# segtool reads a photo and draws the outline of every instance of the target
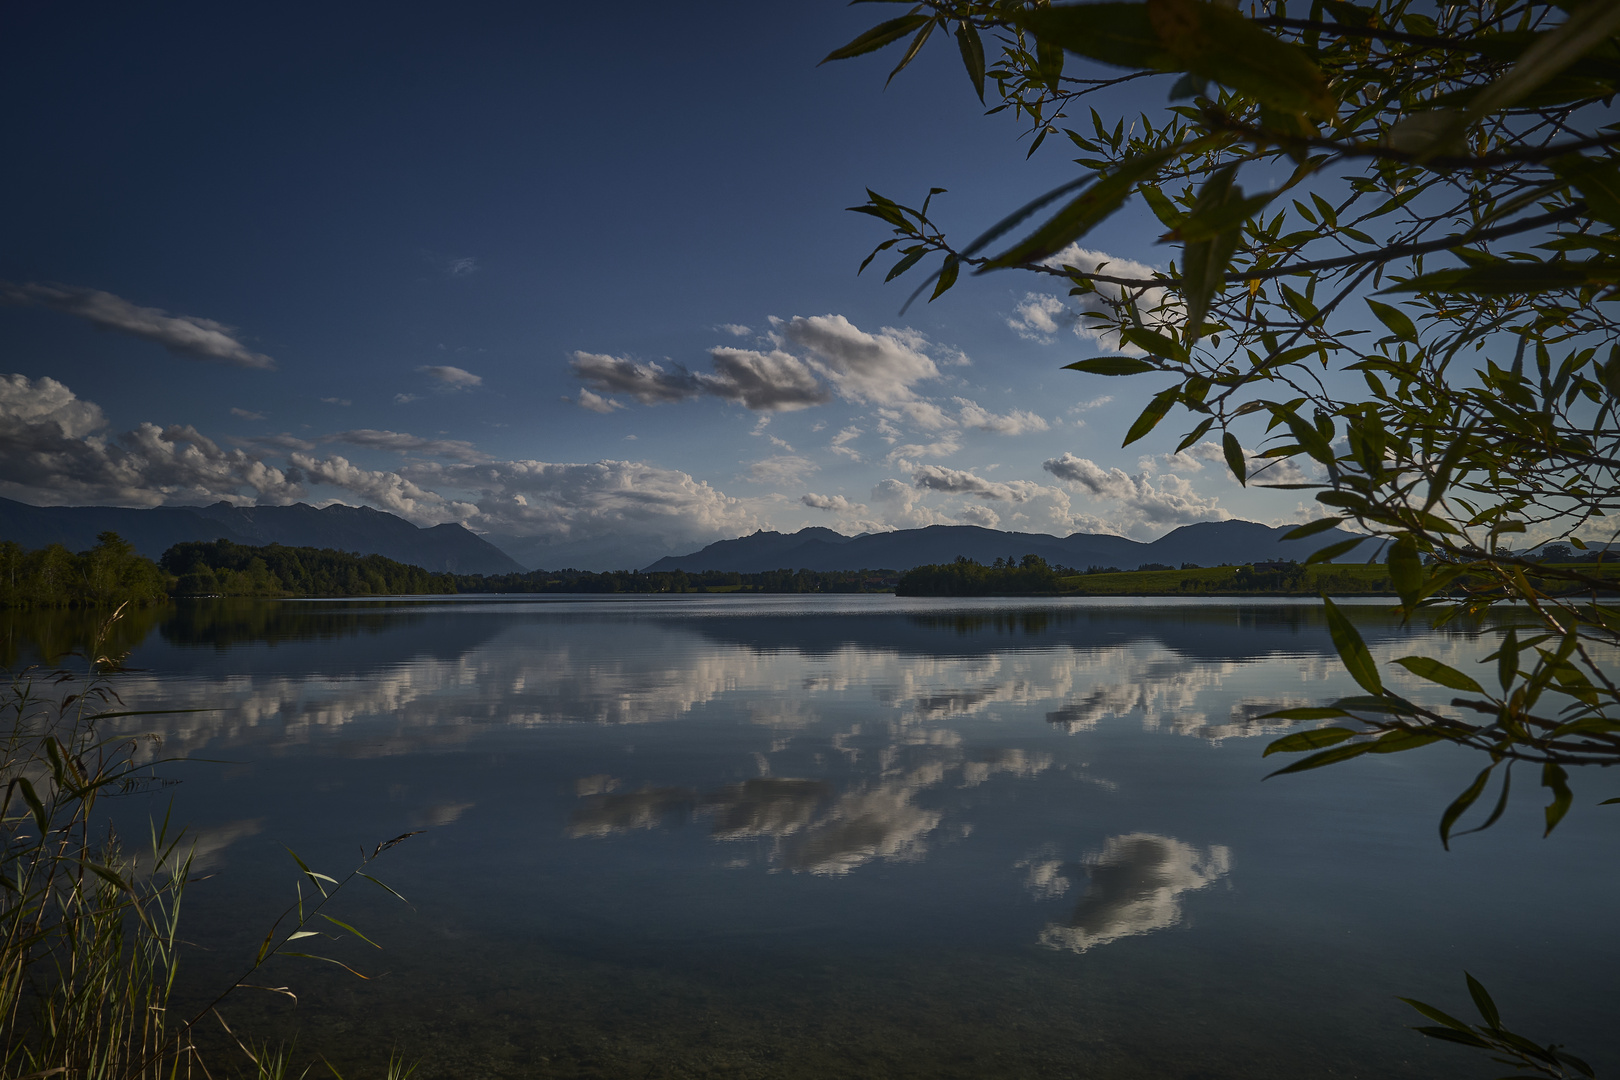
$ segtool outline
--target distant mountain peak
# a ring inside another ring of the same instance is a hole
[[[1133,569],[1144,563],[1216,565],[1304,559],[1318,549],[1355,536],[1338,528],[1296,542],[1282,539],[1292,526],[1273,527],[1237,519],[1187,524],[1150,543],[1109,534],[1075,533],[1063,538],[1048,534],[1007,532],[969,525],[934,524],[925,527],[849,537],[818,526],[790,534],[760,530],[749,536],[715,542],[697,552],[663,558],[645,568],[649,571],[731,571],[755,573],[780,569],[841,570],[882,569],[905,570],[918,565],[949,562],[960,556],[984,563],[1036,553],[1050,563],[1084,569],[1093,565]],[[1366,558],[1360,547],[1342,558]]]

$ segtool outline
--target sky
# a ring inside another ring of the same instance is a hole
[[[900,314],[917,274],[883,284],[888,258],[855,272],[887,228],[850,208],[871,188],[913,206],[936,185],[935,210],[953,233],[968,236],[1075,173],[1056,139],[1027,160],[1018,125],[981,107],[947,38],[884,89],[893,54],[817,66],[821,57],[890,13],[871,5],[717,3],[694,5],[44,5],[12,6],[0,42],[0,86],[8,103],[0,218],[0,496],[40,505],[366,504],[426,525],[458,520],[533,567],[625,568],[757,530],[827,526],[848,534],[942,523],[1047,533],[1110,532],[1147,540],[1190,522],[1236,517],[1278,524],[1306,517],[1299,493],[1241,489],[1209,444],[1175,456],[1178,426],[1121,450],[1124,432],[1159,383],[1076,374],[1062,365],[1109,351],[1076,331],[1064,297],[1021,274],[984,275]],[[1087,256],[1164,267],[1173,255],[1146,214],[1129,208],[1086,238]],[[1139,82],[1106,109],[1162,108],[1165,88]]]

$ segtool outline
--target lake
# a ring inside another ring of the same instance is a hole
[[[187,892],[183,1000],[231,981],[299,880],[288,850],[337,878],[381,840],[422,829],[368,867],[410,903],[360,881],[332,909],[379,944],[323,940],[317,948],[372,977],[366,982],[319,962],[280,958],[261,979],[299,996],[244,991],[224,1011],[236,1031],[326,1056],[347,1075],[376,1075],[392,1047],[422,1062],[418,1077],[1232,1077],[1496,1075],[1483,1057],[1412,1034],[1405,994],[1471,1018],[1462,971],[1491,986],[1509,1027],[1584,1055],[1602,1071],[1620,1068],[1615,911],[1620,808],[1592,805],[1620,792],[1612,775],[1577,773],[1575,809],[1549,840],[1540,838],[1542,794],[1525,768],[1503,821],[1442,851],[1436,822],[1483,762],[1444,745],[1266,781],[1265,743],[1290,729],[1260,715],[1351,693],[1317,606],[1283,601],[925,600],[879,595],[204,603],[132,619],[122,632],[136,670],[117,682],[129,706],[212,709],[129,723],[162,738],[148,750],[168,784],[119,802],[126,835],[168,809],[193,828],[203,879]],[[1469,630],[1405,629],[1371,604],[1354,613],[1380,663],[1420,650],[1467,669],[1492,646]],[[72,638],[64,616],[7,616],[12,663]],[[1394,668],[1385,677],[1410,697],[1447,701]]]

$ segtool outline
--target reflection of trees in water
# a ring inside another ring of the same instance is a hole
[[[159,630],[164,639],[178,645],[211,646],[219,650],[254,643],[272,644],[379,634],[421,623],[428,616],[410,605],[379,602],[362,607],[337,604],[267,602],[256,599],[226,599],[177,602]]]
[[[74,656],[86,657],[111,612],[106,610],[67,608],[16,609],[0,608],[0,668],[13,671],[35,664],[53,667],[64,665]],[[169,612],[161,606],[131,607],[112,626],[102,649],[104,654],[116,656],[132,651]]]
[[[1027,888],[1041,899],[1065,894],[1073,877],[1083,871],[1088,879],[1087,888],[1067,922],[1049,924],[1039,939],[1047,947],[1082,952],[1123,938],[1172,927],[1182,921],[1181,896],[1210,886],[1231,870],[1231,850],[1219,844],[1203,850],[1171,837],[1147,833],[1132,833],[1109,838],[1101,851],[1087,859],[1084,866],[1065,865],[1055,860],[1025,862]]]

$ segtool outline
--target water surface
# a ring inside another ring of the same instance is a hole
[[[1550,840],[1539,838],[1540,797],[1528,772],[1506,820],[1442,852],[1437,817],[1481,763],[1445,746],[1265,782],[1264,743],[1289,729],[1261,715],[1350,693],[1317,608],[1288,602],[1181,603],[1155,600],[939,601],[858,596],[216,603],[172,611],[138,630],[123,690],[131,705],[211,708],[158,722],[164,775],[184,782],[123,805],[126,822],[167,807],[194,826],[207,878],[189,894],[185,997],[201,993],[250,955],[298,877],[285,848],[336,877],[380,839],[423,829],[372,866],[411,906],[367,885],[337,910],[381,945],[322,943],[372,980],[308,961],[278,960],[262,980],[299,995],[246,995],[226,1010],[234,1027],[346,1063],[377,1063],[393,1046],[424,1062],[419,1076],[1008,1076],[1175,1077],[1488,1075],[1470,1054],[1410,1034],[1406,994],[1465,1013],[1464,968],[1493,986],[1510,1026],[1620,1067],[1613,1007],[1616,810],[1591,805],[1617,792],[1609,776],[1579,775],[1577,808]],[[1471,633],[1404,629],[1369,605],[1356,614],[1380,662],[1420,650],[1466,668],[1491,648]]]

